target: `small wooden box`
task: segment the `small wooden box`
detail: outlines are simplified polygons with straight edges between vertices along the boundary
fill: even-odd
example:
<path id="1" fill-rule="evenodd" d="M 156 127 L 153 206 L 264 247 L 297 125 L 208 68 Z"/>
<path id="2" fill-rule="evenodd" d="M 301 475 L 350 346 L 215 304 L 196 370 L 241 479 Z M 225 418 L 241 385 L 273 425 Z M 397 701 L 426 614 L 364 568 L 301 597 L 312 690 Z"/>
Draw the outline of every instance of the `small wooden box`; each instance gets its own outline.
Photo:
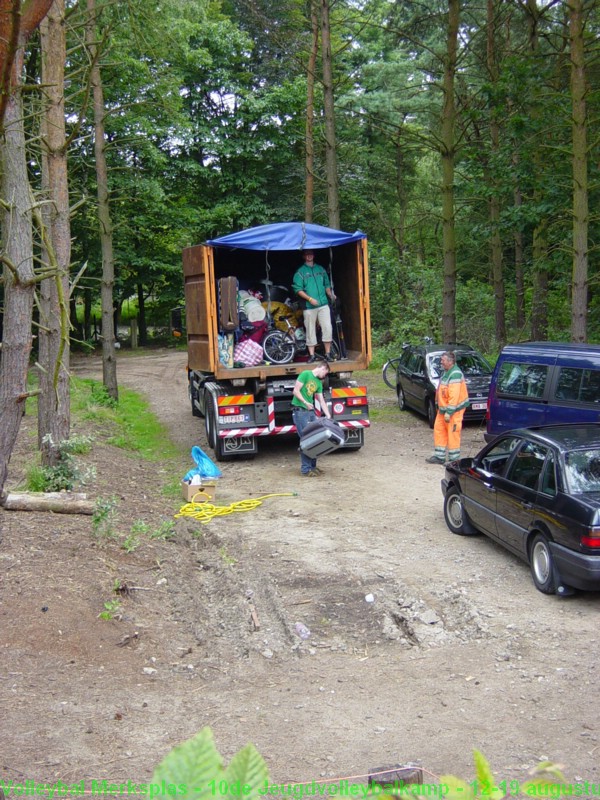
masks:
<path id="1" fill-rule="evenodd" d="M 190 484 L 182 481 L 182 494 L 185 501 L 199 503 L 210 501 L 211 503 L 214 499 L 216 491 L 216 483 L 198 484 Z"/>

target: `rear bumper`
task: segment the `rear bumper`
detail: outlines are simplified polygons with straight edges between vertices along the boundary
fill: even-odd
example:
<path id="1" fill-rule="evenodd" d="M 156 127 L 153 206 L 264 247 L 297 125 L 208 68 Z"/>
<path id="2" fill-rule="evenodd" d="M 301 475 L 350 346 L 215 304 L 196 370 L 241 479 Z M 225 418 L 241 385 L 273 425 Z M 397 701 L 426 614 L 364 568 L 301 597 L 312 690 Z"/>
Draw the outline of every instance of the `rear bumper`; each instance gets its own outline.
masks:
<path id="1" fill-rule="evenodd" d="M 562 580 L 567 585 L 580 590 L 600 590 L 600 555 L 596 556 L 583 554 L 566 548 L 554 542 L 550 542 L 550 548 Z"/>

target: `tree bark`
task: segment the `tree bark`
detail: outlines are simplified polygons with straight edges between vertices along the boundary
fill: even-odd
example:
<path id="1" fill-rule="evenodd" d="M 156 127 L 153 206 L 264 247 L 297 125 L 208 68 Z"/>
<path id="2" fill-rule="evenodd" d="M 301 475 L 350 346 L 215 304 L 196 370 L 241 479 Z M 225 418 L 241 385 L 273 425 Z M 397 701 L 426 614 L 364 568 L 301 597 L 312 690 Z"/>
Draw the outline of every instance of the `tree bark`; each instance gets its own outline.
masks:
<path id="1" fill-rule="evenodd" d="M 329 0 L 321 0 L 321 23 L 322 57 L 324 100 L 326 170 L 328 217 L 329 227 L 340 230 L 340 211 L 336 143 L 335 117 L 333 75 L 333 62 L 331 46 L 329 8 Z"/>
<path id="2" fill-rule="evenodd" d="M 533 293 L 531 321 L 531 339 L 545 341 L 548 334 L 548 312 L 547 307 L 548 297 L 547 244 L 547 218 L 543 217 L 537 221 L 533 233 L 532 251 Z M 526 8 L 528 13 L 529 33 L 529 45 L 532 53 L 536 53 L 538 49 L 537 25 L 540 13 L 537 4 L 537 0 L 527 0 Z M 536 175 L 543 175 L 541 150 L 537 147 L 534 153 L 534 171 Z M 534 197 L 534 204 L 539 207 L 543 199 L 541 190 L 536 186 L 533 193 Z M 532 118 L 539 118 L 542 113 L 537 99 L 531 113 Z"/>
<path id="3" fill-rule="evenodd" d="M 316 66 L 319 36 L 317 0 L 311 0 L 310 6 L 312 39 L 307 72 L 307 97 L 306 120 L 306 141 L 305 145 L 306 157 L 305 222 L 312 222 L 314 210 L 314 170 L 315 166 L 314 147 L 314 101 Z"/>
<path id="4" fill-rule="evenodd" d="M 586 77 L 582 14 L 583 16 L 583 0 L 568 0 L 571 55 L 572 136 L 573 158 L 573 247 L 571 339 L 576 342 L 586 342 L 587 333 L 588 273 L 588 192 L 587 140 Z"/>
<path id="5" fill-rule="evenodd" d="M 7 494 L 2 505 L 6 510 L 43 512 L 48 511 L 56 513 L 64 513 L 93 515 L 95 502 L 87 500 L 87 494 L 70 494 L 59 492 L 54 493 L 11 493 Z"/>
<path id="6" fill-rule="evenodd" d="M 457 45 L 459 21 L 459 0 L 448 0 L 448 18 L 447 43 L 443 81 L 443 102 L 441 126 L 442 194 L 443 246 L 443 269 L 444 281 L 442 307 L 442 337 L 444 342 L 456 342 L 456 254 L 454 204 L 455 119 L 455 109 L 454 86 L 457 56 Z"/>
<path id="7" fill-rule="evenodd" d="M 64 66 L 66 58 L 66 41 L 64 25 L 64 0 L 55 0 L 41 27 L 42 76 L 47 104 L 44 121 L 42 179 L 50 202 L 45 205 L 43 217 L 48 242 L 45 249 L 48 265 L 56 270 L 56 275 L 41 282 L 40 299 L 39 362 L 42 368 L 39 372 L 38 429 L 38 442 L 42 455 L 42 464 L 54 467 L 60 460 L 60 443 L 70 437 L 69 335 L 69 273 L 71 244 L 64 102 Z"/>
<path id="8" fill-rule="evenodd" d="M 4 310 L 2 347 L 0 351 L 0 496 L 3 492 L 8 472 L 8 466 L 16 440 L 27 394 L 27 375 L 32 342 L 31 324 L 34 295 L 33 241 L 31 210 L 32 206 L 27 167 L 20 77 L 22 73 L 24 46 L 47 12 L 53 0 L 30 0 L 22 10 L 20 0 L 0 0 L 0 19 L 4 22 L 0 40 L 0 200 L 0 220 L 3 246 Z"/>
<path id="9" fill-rule="evenodd" d="M 491 193 L 489 204 L 489 208 L 491 235 L 490 240 L 490 255 L 495 302 L 495 335 L 497 347 L 501 348 L 506 343 L 505 290 L 503 272 L 503 265 L 502 244 L 500 232 L 500 193 L 493 167 L 488 170 Z M 490 82 L 493 88 L 497 87 L 498 79 L 498 72 L 495 39 L 495 0 L 487 0 L 487 65 Z M 498 159 L 500 136 L 500 129 L 496 107 L 495 98 L 492 98 L 490 113 L 490 161 L 493 166 Z"/>
<path id="10" fill-rule="evenodd" d="M 103 383 L 110 397 L 118 401 L 118 392 L 113 301 L 114 279 L 115 274 L 111 218 L 109 206 L 108 173 L 105 152 L 105 130 L 104 123 L 105 113 L 101 75 L 97 57 L 96 30 L 96 15 L 95 0 L 86 0 L 89 17 L 86 34 L 88 48 L 91 55 L 92 65 L 90 78 L 93 92 L 94 124 L 94 145 L 97 185 L 98 209 L 102 257 L 101 303 L 102 311 L 102 343 Z"/>

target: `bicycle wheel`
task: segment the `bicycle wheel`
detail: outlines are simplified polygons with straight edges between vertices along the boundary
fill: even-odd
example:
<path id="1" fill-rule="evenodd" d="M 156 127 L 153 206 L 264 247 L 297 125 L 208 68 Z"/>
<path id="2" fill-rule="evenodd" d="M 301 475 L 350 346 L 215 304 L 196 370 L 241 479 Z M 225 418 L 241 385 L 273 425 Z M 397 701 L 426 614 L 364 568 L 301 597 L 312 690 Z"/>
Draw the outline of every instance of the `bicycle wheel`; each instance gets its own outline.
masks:
<path id="1" fill-rule="evenodd" d="M 382 369 L 382 377 L 386 385 L 390 388 L 396 391 L 396 383 L 397 369 L 400 359 L 399 357 L 388 360 L 384 365 Z"/>
<path id="2" fill-rule="evenodd" d="M 286 364 L 292 361 L 295 353 L 295 346 L 292 340 L 284 333 L 278 330 L 274 330 L 267 334 L 263 340 L 262 345 L 266 360 L 274 364 Z"/>

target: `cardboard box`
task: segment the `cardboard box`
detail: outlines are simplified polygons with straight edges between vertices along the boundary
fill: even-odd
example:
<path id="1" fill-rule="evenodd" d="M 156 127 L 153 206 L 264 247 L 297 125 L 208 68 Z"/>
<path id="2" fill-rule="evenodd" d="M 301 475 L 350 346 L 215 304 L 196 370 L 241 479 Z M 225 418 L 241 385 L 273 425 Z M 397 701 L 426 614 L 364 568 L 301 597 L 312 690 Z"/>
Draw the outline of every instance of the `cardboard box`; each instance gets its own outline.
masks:
<path id="1" fill-rule="evenodd" d="M 209 483 L 200 485 L 196 484 L 189 484 L 182 481 L 182 493 L 183 497 L 186 502 L 194 502 L 198 503 L 207 502 L 213 502 L 216 490 L 216 483 Z"/>

